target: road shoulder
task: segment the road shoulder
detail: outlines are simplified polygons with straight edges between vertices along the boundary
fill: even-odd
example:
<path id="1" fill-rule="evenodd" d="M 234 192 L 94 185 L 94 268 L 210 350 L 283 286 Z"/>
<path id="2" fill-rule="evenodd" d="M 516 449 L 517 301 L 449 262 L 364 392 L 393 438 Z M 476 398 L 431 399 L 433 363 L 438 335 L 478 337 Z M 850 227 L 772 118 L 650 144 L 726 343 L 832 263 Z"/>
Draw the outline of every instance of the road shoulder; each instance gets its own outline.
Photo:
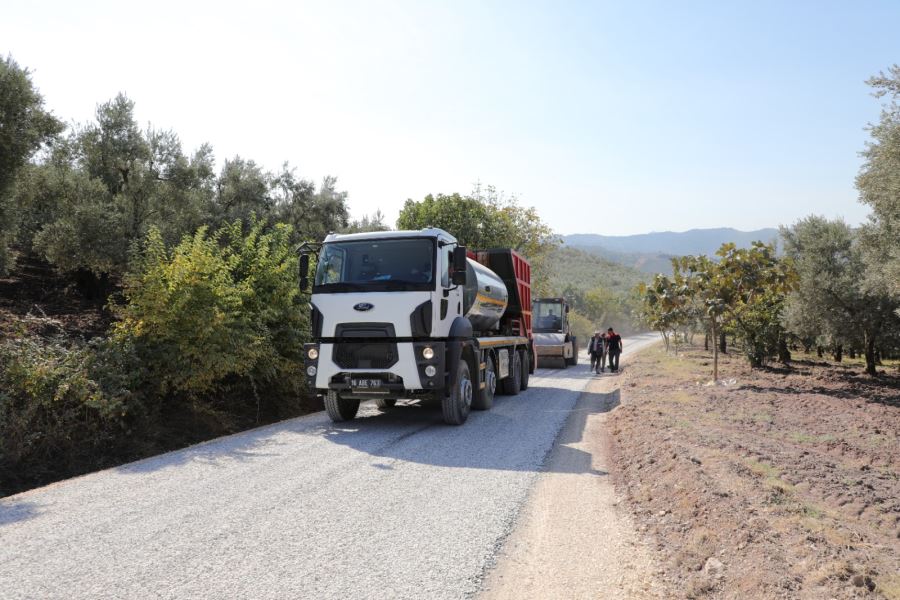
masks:
<path id="1" fill-rule="evenodd" d="M 486 600 L 534 598 L 617 598 L 646 598 L 661 597 L 656 581 L 657 567 L 650 550 L 637 534 L 629 513 L 621 506 L 609 475 L 609 433 L 607 429 L 608 413 L 619 404 L 618 378 L 598 377 L 589 383 L 566 422 L 548 458 L 545 468 L 531 492 L 515 528 L 498 554 L 494 568 L 486 575 L 480 597 Z"/>

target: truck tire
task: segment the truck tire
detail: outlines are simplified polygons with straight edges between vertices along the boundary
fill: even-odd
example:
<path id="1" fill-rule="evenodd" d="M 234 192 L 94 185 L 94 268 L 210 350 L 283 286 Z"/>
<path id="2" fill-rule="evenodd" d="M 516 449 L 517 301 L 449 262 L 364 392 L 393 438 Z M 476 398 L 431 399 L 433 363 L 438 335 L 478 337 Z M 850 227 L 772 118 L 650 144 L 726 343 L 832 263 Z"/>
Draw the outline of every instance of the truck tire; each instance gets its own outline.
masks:
<path id="1" fill-rule="evenodd" d="M 530 376 L 530 364 L 529 355 L 527 351 L 522 351 L 521 353 L 522 375 L 520 387 L 521 390 L 527 390 L 528 388 Z"/>
<path id="2" fill-rule="evenodd" d="M 376 398 L 375 403 L 376 407 L 381 410 L 385 410 L 391 408 L 395 406 L 397 401 L 396 399 L 392 399 Z"/>
<path id="3" fill-rule="evenodd" d="M 472 404 L 472 408 L 476 410 L 490 410 L 493 406 L 496 389 L 496 373 L 492 357 L 488 356 L 485 361 L 484 380 L 485 387 L 479 390 L 475 395 Z"/>
<path id="4" fill-rule="evenodd" d="M 447 425 L 461 425 L 466 421 L 471 410 L 474 391 L 469 372 L 469 368 L 466 360 L 460 360 L 457 369 L 453 384 L 449 394 L 443 398 L 442 404 L 443 419 Z"/>
<path id="5" fill-rule="evenodd" d="M 328 391 L 325 397 L 325 408 L 328 415 L 333 422 L 342 422 L 352 420 L 356 415 L 358 411 L 360 402 L 359 400 L 346 399 L 340 397 L 336 391 Z"/>
<path id="6" fill-rule="evenodd" d="M 522 375 L 521 376 L 522 369 L 521 354 L 518 352 L 513 352 L 511 357 L 510 372 L 508 377 L 502 380 L 501 387 L 504 394 L 513 396 L 519 394 L 521 389 Z"/>

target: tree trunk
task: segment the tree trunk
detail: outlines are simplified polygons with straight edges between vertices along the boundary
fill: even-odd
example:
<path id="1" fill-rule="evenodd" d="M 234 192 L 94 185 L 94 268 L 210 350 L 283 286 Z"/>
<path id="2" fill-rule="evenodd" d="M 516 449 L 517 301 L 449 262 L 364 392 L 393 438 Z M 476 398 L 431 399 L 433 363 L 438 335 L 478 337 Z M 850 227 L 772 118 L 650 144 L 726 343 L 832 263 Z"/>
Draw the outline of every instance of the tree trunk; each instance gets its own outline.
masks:
<path id="1" fill-rule="evenodd" d="M 843 345 L 839 344 L 834 347 L 833 353 L 833 359 L 837 362 L 842 362 L 843 354 Z"/>
<path id="2" fill-rule="evenodd" d="M 719 347 L 714 344 L 714 364 L 713 381 L 716 382 L 718 381 L 718 353 Z M 712 336 L 714 340 L 716 336 L 716 326 L 713 322 L 712 329 Z M 724 342 L 724 333 L 722 336 L 723 344 Z"/>
<path id="3" fill-rule="evenodd" d="M 709 351 L 709 344 L 710 336 L 708 332 L 709 331 L 705 332 L 704 341 L 704 349 L 705 351 Z"/>
<path id="4" fill-rule="evenodd" d="M 784 338 L 785 337 L 780 337 L 778 343 L 778 356 L 781 363 L 788 364 L 791 360 L 791 353 Z"/>
<path id="5" fill-rule="evenodd" d="M 822 347 L 821 346 L 817 346 L 817 356 L 820 358 L 822 358 L 824 354 L 824 351 Z"/>
<path id="6" fill-rule="evenodd" d="M 719 334 L 719 342 L 718 347 L 720 352 L 727 355 L 727 349 L 726 334 L 723 332 Z"/>
<path id="7" fill-rule="evenodd" d="M 848 354 L 850 359 L 855 359 L 856 357 L 856 351 L 854 347 L 850 347 L 848 350 Z"/>
<path id="8" fill-rule="evenodd" d="M 866 333 L 865 340 L 866 373 L 872 376 L 877 375 L 876 368 L 875 343 L 874 336 L 867 335 Z"/>

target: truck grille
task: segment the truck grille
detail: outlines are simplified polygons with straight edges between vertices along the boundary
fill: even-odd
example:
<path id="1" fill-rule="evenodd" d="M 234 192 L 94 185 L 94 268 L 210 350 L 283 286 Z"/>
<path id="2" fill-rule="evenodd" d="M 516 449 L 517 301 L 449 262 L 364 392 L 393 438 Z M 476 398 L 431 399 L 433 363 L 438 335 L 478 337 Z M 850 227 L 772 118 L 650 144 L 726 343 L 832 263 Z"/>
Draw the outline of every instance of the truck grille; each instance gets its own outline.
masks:
<path id="1" fill-rule="evenodd" d="M 338 339 L 334 344 L 333 360 L 339 367 L 347 369 L 386 369 L 397 363 L 398 356 L 396 343 L 388 340 L 395 337 L 393 324 L 383 323 L 352 323 L 338 325 L 335 332 Z M 381 342 L 379 338 L 388 338 Z"/>

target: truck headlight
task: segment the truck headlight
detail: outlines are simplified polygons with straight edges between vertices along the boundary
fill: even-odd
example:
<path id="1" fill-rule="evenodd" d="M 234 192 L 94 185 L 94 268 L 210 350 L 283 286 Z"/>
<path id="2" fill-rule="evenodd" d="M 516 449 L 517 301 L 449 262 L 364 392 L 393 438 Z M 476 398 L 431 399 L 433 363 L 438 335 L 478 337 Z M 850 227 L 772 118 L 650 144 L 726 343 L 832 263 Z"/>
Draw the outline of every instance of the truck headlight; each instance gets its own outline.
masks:
<path id="1" fill-rule="evenodd" d="M 436 368 L 432 365 L 427 365 L 424 371 L 427 377 L 433 377 L 436 373 Z"/>
<path id="2" fill-rule="evenodd" d="M 310 360 L 317 360 L 319 356 L 319 352 L 317 348 L 313 347 L 309 349 L 307 355 Z"/>
<path id="3" fill-rule="evenodd" d="M 422 351 L 422 355 L 424 359 L 429 360 L 433 358 L 434 356 L 434 350 L 430 347 L 425 347 Z"/>
<path id="4" fill-rule="evenodd" d="M 316 366 L 312 365 L 307 368 L 306 372 L 307 372 L 308 376 L 313 377 L 317 374 L 317 370 Z"/>

